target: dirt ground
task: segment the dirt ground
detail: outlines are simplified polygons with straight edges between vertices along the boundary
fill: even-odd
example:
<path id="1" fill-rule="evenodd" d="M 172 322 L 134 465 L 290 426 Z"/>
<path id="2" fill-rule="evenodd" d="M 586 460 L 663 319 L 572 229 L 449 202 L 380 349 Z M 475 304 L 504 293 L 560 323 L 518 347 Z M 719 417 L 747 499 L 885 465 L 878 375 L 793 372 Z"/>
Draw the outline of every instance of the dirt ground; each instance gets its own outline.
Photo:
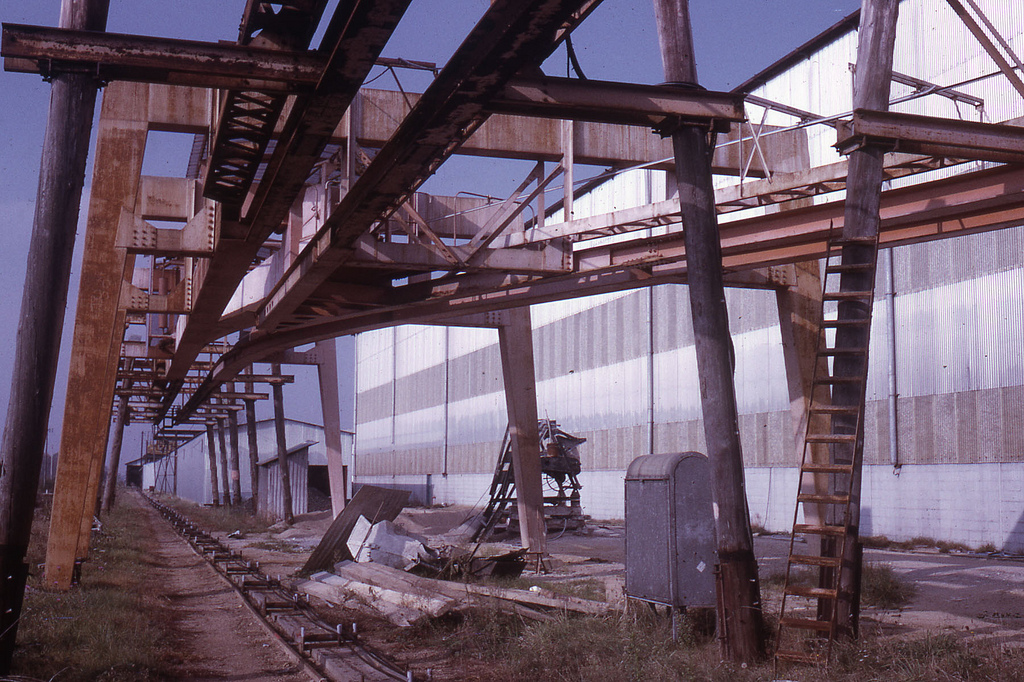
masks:
<path id="1" fill-rule="evenodd" d="M 121 497 L 123 504 L 134 504 L 145 517 L 152 531 L 144 540 L 147 552 L 146 570 L 148 587 L 166 607 L 159 616 L 168 619 L 178 656 L 172 669 L 165 671 L 168 677 L 200 682 L 227 680 L 245 680 L 255 682 L 306 682 L 309 678 L 272 637 L 243 603 L 239 596 L 172 528 L 152 507 L 133 494 Z"/>

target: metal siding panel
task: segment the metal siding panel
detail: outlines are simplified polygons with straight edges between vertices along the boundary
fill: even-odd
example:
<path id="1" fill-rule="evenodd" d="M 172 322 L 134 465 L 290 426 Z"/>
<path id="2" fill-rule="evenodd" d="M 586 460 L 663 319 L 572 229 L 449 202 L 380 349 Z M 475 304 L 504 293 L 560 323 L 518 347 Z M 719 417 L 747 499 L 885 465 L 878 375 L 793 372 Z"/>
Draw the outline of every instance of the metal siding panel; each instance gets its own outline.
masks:
<path id="1" fill-rule="evenodd" d="M 1002 399 L 1003 446 L 1000 461 L 1009 462 L 1019 462 L 1024 461 L 1024 386 L 1012 386 L 999 391 Z"/>
<path id="2" fill-rule="evenodd" d="M 395 351 L 396 355 L 395 366 L 396 379 L 401 379 L 438 365 L 443 365 L 445 361 L 445 328 L 437 326 L 403 325 L 395 329 Z"/>

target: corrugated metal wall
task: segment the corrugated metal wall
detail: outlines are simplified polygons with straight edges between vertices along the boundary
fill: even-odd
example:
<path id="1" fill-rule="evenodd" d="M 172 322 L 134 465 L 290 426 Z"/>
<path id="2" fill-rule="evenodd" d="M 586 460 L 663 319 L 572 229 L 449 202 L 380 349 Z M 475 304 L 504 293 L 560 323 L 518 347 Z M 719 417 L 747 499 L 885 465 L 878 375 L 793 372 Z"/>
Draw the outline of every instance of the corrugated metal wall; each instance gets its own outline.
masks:
<path id="1" fill-rule="evenodd" d="M 884 253 L 880 260 L 868 387 L 865 458 L 867 464 L 931 465 L 1024 462 L 1024 250 L 1024 229 L 1015 228 L 895 248 L 893 273 L 895 331 L 889 325 Z M 535 306 L 533 313 L 539 412 L 590 440 L 582 450 L 585 471 L 621 471 L 640 454 L 704 449 L 688 297 L 685 287 L 673 285 Z M 496 331 L 402 327 L 361 334 L 357 342 L 357 477 L 483 474 L 491 473 L 506 423 Z M 737 362 L 736 383 L 744 457 L 749 467 L 792 467 L 796 464 L 780 333 L 774 292 L 730 289 L 727 296 Z M 942 0 L 907 0 L 902 3 L 895 70 L 941 84 L 957 83 L 997 71 L 995 66 Z M 814 53 L 755 93 L 826 116 L 850 109 L 856 37 L 852 32 Z M 985 100 L 983 111 L 935 95 L 902 103 L 895 110 L 996 121 L 1024 115 L 1024 104 L 1001 77 L 978 80 L 960 89 Z M 665 175 L 646 171 L 625 174 L 575 203 L 576 216 L 655 201 L 666 196 Z M 1024 52 L 1024 15 L 1014 3 L 981 2 L 1015 48 Z M 819 125 L 808 129 L 812 165 L 837 162 L 833 129 Z M 895 348 L 898 453 L 890 452 L 888 366 Z M 767 122 L 786 126 L 795 120 L 773 113 Z M 1020 512 L 1010 510 L 1001 527 L 1011 528 Z M 893 96 L 909 93 L 909 87 L 893 84 Z"/>
<path id="2" fill-rule="evenodd" d="M 280 464 L 278 459 L 260 464 L 258 511 L 261 515 L 277 519 L 284 519 L 284 504 L 283 491 L 287 488 L 282 485 Z M 289 486 L 291 493 L 293 514 L 305 513 L 308 509 L 308 490 L 307 467 L 309 463 L 309 447 L 304 447 L 290 453 L 288 460 Z"/>
<path id="3" fill-rule="evenodd" d="M 204 434 L 182 445 L 178 450 L 178 497 L 209 505 L 212 501 L 206 434 Z M 286 441 L 290 447 L 307 442 L 313 443 L 308 449 L 308 463 L 314 465 L 327 465 L 326 450 L 323 441 L 323 427 L 294 420 L 287 419 L 285 423 Z M 257 422 L 257 441 L 259 461 L 264 463 L 277 457 L 276 431 L 272 420 Z M 243 498 L 251 497 L 251 481 L 249 463 L 248 445 L 245 423 L 240 424 L 239 444 L 241 486 Z M 351 473 L 353 434 L 346 432 L 341 432 L 343 460 Z M 305 464 L 301 475 L 305 481 Z M 218 479 L 221 472 L 218 463 Z"/>

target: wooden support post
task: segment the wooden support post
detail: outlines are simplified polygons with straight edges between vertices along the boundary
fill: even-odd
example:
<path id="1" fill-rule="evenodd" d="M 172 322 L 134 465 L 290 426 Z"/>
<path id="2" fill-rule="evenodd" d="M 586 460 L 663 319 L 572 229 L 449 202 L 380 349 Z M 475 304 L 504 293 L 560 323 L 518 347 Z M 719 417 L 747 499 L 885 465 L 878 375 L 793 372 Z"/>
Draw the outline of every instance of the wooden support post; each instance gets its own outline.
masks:
<path id="1" fill-rule="evenodd" d="M 274 417 L 278 454 L 278 464 L 282 498 L 283 512 L 283 517 L 286 523 L 290 524 L 294 522 L 294 516 L 290 480 L 290 475 L 283 400 L 283 385 L 279 382 L 274 382 L 272 386 L 274 409 Z M 281 369 L 279 364 L 272 364 L 271 374 L 280 377 Z"/>
<path id="2" fill-rule="evenodd" d="M 246 423 L 250 472 L 251 497 L 252 501 L 252 515 L 258 515 L 259 507 L 259 487 L 258 444 L 255 399 L 244 399 L 246 415 Z M 245 384 L 247 393 L 252 394 L 254 390 L 254 383 L 248 380 Z M 254 373 L 251 366 L 246 371 L 247 375 Z"/>
<path id="3" fill-rule="evenodd" d="M 512 449 L 513 468 L 522 546 L 532 553 L 546 552 L 546 525 L 544 517 L 536 388 L 530 308 L 513 308 L 506 312 L 507 321 L 498 328 L 499 344 Z"/>
<path id="4" fill-rule="evenodd" d="M 747 508 L 733 374 L 734 363 L 722 277 L 721 247 L 718 235 L 711 172 L 712 149 L 708 143 L 708 131 L 700 127 L 682 125 L 672 134 L 681 211 L 705 437 L 711 466 L 718 539 L 719 628 L 725 658 L 739 662 L 751 662 L 764 656 L 764 631 L 756 563 Z M 666 80 L 696 86 L 697 78 L 687 0 L 654 0 Z"/>
<path id="5" fill-rule="evenodd" d="M 858 59 L 854 85 L 854 107 L 882 111 L 888 109 L 899 0 L 863 0 L 858 43 Z M 852 151 L 849 158 L 843 238 L 877 237 L 880 226 L 880 208 L 884 149 L 868 145 Z M 851 496 L 849 527 L 839 591 L 855 597 L 837 601 L 837 629 L 853 636 L 857 631 L 857 599 L 860 589 L 859 519 L 863 433 L 862 427 L 854 447 L 833 446 L 833 463 L 855 464 L 848 489 Z M 836 348 L 868 347 L 870 330 L 866 325 L 850 325 L 837 329 Z M 858 377 L 866 374 L 867 353 L 854 357 L 838 356 L 833 362 L 834 376 Z M 860 271 L 843 272 L 840 278 L 840 291 L 872 291 L 874 283 L 874 269 L 868 272 Z M 833 387 L 832 398 L 836 406 L 858 406 L 864 399 L 863 387 L 858 383 L 840 384 Z M 839 303 L 837 317 L 840 321 L 866 319 L 871 312 L 862 302 L 844 301 Z M 875 258 L 870 246 L 844 246 L 842 263 L 872 262 Z M 857 418 L 836 414 L 833 428 L 836 433 L 857 433 Z M 836 485 L 846 488 L 841 480 Z"/>
<path id="6" fill-rule="evenodd" d="M 119 400 L 118 409 L 114 432 L 111 442 L 101 507 L 102 512 L 109 512 L 114 503 L 118 470 L 123 442 L 124 429 L 127 422 L 130 409 L 128 395 L 122 395 Z"/>
<path id="7" fill-rule="evenodd" d="M 216 447 L 216 440 L 213 423 L 210 420 L 206 425 L 207 444 L 211 486 L 211 496 L 213 507 L 220 507 L 220 496 L 218 482 Z"/>
<path id="8" fill-rule="evenodd" d="M 53 77 L 32 233 L 15 350 L 7 420 L 0 452 L 0 643 L 0 675 L 9 672 L 18 627 L 27 571 L 24 559 L 27 550 L 55 380 L 87 155 L 98 83 L 85 74 L 66 74 Z M 60 27 L 103 31 L 106 24 L 108 0 L 63 0 Z"/>
<path id="9" fill-rule="evenodd" d="M 223 483 L 221 487 L 221 495 L 223 506 L 231 506 L 229 467 L 228 462 L 228 455 L 225 432 L 226 428 L 226 419 L 222 417 L 217 419 L 217 436 L 220 455 L 221 479 Z"/>
<path id="10" fill-rule="evenodd" d="M 341 446 L 340 402 L 336 344 L 334 338 L 316 343 L 319 358 L 317 368 L 327 455 L 329 482 L 333 515 L 336 517 L 345 507 L 347 494 L 344 464 Z"/>
<path id="11" fill-rule="evenodd" d="M 229 472 L 231 484 L 231 503 L 235 506 L 241 506 L 242 500 L 240 474 L 239 435 L 239 426 L 236 410 L 231 410 L 228 415 L 229 461 Z"/>

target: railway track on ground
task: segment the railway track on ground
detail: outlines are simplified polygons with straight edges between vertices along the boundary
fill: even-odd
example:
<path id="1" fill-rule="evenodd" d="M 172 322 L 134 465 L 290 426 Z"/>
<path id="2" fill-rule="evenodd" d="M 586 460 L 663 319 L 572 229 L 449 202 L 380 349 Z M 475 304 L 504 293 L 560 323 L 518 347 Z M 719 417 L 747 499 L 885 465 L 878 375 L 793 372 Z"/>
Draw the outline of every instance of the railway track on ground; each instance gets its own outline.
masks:
<path id="1" fill-rule="evenodd" d="M 321 619 L 304 596 L 290 591 L 281 581 L 260 572 L 258 562 L 246 560 L 241 554 L 232 551 L 219 540 L 198 526 L 181 513 L 143 493 L 143 497 L 166 519 L 191 547 L 211 565 L 221 577 L 239 593 L 252 612 L 285 644 L 313 678 L 333 682 L 414 682 L 418 679 L 409 671 L 359 639 L 355 624 L 331 624 Z"/>

